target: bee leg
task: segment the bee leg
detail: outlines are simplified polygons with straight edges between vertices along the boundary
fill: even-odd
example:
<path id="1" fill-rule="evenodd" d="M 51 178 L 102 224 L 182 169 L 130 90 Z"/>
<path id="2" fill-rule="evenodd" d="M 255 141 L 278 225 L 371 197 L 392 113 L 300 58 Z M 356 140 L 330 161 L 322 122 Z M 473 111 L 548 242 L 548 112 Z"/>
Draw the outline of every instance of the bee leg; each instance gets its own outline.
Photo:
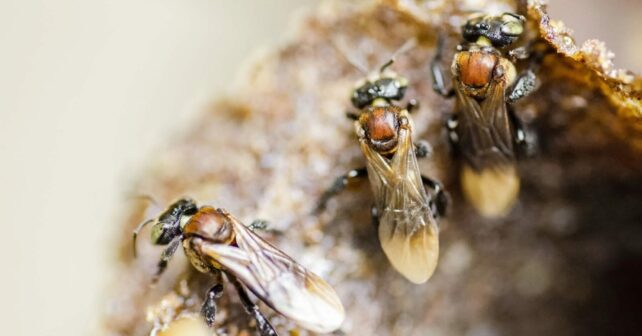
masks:
<path id="1" fill-rule="evenodd" d="M 223 285 L 219 283 L 209 289 L 206 295 L 206 298 L 203 304 L 201 309 L 201 313 L 203 316 L 207 325 L 211 328 L 213 326 L 217 309 L 215 300 L 219 298 L 223 292 Z"/>
<path id="2" fill-rule="evenodd" d="M 371 207 L 371 212 L 370 210 L 371 216 L 371 220 L 372 224 L 376 231 L 377 229 L 378 231 L 379 223 L 379 217 L 378 210 L 374 204 Z"/>
<path id="3" fill-rule="evenodd" d="M 265 231 L 268 226 L 268 222 L 267 220 L 259 219 L 255 219 L 248 227 L 249 229 L 253 231 L 258 230 L 263 231 L 264 229 Z"/>
<path id="4" fill-rule="evenodd" d="M 441 217 L 445 217 L 449 202 L 448 196 L 440 183 L 432 179 L 422 175 L 421 177 L 424 185 L 429 188 L 434 192 L 434 196 L 431 201 L 430 205 L 434 213 Z"/>
<path id="5" fill-rule="evenodd" d="M 530 51 L 531 45 L 526 45 L 528 46 L 524 46 L 513 49 L 508 52 L 508 55 L 511 59 L 514 64 L 517 60 L 522 60 L 527 59 L 530 55 Z"/>
<path id="6" fill-rule="evenodd" d="M 530 63 L 525 71 L 518 75 L 511 88 L 508 89 L 506 99 L 507 103 L 512 103 L 531 94 L 537 87 L 537 78 L 535 74 L 539 69 L 543 59 L 548 52 L 548 48 L 542 51 L 541 44 L 538 46 L 538 41 L 521 48 L 517 48 L 509 52 L 509 56 L 518 59 L 530 58 Z"/>
<path id="7" fill-rule="evenodd" d="M 506 98 L 507 103 L 512 103 L 529 95 L 536 90 L 537 83 L 537 79 L 534 73 L 530 68 L 523 73 L 519 75 L 511 89 L 507 92 L 510 92 Z"/>
<path id="8" fill-rule="evenodd" d="M 409 114 L 412 113 L 419 108 L 420 105 L 418 100 L 417 100 L 413 98 L 409 100 L 406 106 L 406 110 L 407 110 Z"/>
<path id="9" fill-rule="evenodd" d="M 534 155 L 537 151 L 537 137 L 535 133 L 531 130 L 527 129 L 519 117 L 515 113 L 512 107 L 508 105 L 508 115 L 514 127 L 514 135 L 515 143 L 518 148 L 518 152 L 519 156 L 526 157 L 530 157 Z"/>
<path id="10" fill-rule="evenodd" d="M 367 176 L 367 171 L 365 167 L 363 168 L 355 169 L 351 170 L 347 173 L 337 178 L 333 184 L 329 189 L 325 191 L 320 200 L 316 208 L 314 213 L 317 214 L 323 211 L 326 207 L 329 200 L 340 193 L 342 191 L 352 182 L 359 180 Z"/>
<path id="11" fill-rule="evenodd" d="M 415 150 L 415 154 L 417 158 L 423 158 L 431 156 L 433 152 L 432 147 L 427 141 L 421 140 L 414 143 Z"/>
<path id="12" fill-rule="evenodd" d="M 432 78 L 433 83 L 432 87 L 435 92 L 447 98 L 454 96 L 455 92 L 452 86 L 450 89 L 446 88 L 445 76 L 441 65 L 443 49 L 444 49 L 444 40 L 443 33 L 440 33 L 437 42 L 436 53 L 434 57 L 431 62 L 430 67 Z"/>
<path id="13" fill-rule="evenodd" d="M 156 283 L 166 268 L 169 260 L 170 260 L 176 251 L 182 240 L 183 236 L 177 236 L 171 241 L 166 249 L 162 252 L 160 261 L 158 263 L 157 267 L 157 271 L 153 279 L 152 278 L 152 283 Z"/>
<path id="14" fill-rule="evenodd" d="M 268 228 L 270 223 L 266 220 L 262 219 L 255 219 L 255 220 L 251 222 L 249 226 L 247 226 L 251 231 L 255 231 L 268 232 L 275 235 L 281 235 L 284 233 L 280 230 L 271 228 Z"/>
<path id="15" fill-rule="evenodd" d="M 232 282 L 236 289 L 239 295 L 240 300 L 244 308 L 248 314 L 253 316 L 257 323 L 257 328 L 259 331 L 261 336 L 278 336 L 274 328 L 263 314 L 259 310 L 257 305 L 252 302 L 242 284 L 238 280 L 237 278 L 233 276 L 226 272 L 228 279 Z"/>
<path id="16" fill-rule="evenodd" d="M 345 115 L 346 115 L 347 118 L 355 121 L 359 119 L 359 114 L 355 112 L 349 111 L 347 111 Z"/>
<path id="17" fill-rule="evenodd" d="M 445 126 L 448 134 L 448 138 L 451 148 L 456 152 L 458 147 L 459 141 L 459 137 L 457 132 L 458 124 L 458 119 L 457 115 L 451 115 L 446 122 Z"/>

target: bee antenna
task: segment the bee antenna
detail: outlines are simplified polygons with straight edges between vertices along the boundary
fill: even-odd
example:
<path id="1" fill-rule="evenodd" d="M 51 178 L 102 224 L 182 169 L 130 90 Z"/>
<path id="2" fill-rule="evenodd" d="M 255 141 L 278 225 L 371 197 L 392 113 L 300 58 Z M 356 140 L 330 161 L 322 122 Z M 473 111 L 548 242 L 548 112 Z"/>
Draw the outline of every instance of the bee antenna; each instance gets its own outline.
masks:
<path id="1" fill-rule="evenodd" d="M 137 256 L 137 246 L 136 248 L 137 237 L 139 233 L 145 226 L 154 221 L 154 217 L 150 219 L 146 220 L 138 225 L 134 231 L 133 232 L 133 248 L 134 258 L 138 257 Z"/>
<path id="2" fill-rule="evenodd" d="M 338 42 L 337 38 L 335 37 L 336 38 L 331 38 L 331 42 L 332 46 L 336 49 L 338 53 L 342 55 L 346 61 L 361 72 L 362 74 L 367 75 L 369 71 L 368 70 L 364 65 L 356 60 L 352 57 L 351 53 L 348 53 L 342 46 L 342 44 Z"/>
<path id="3" fill-rule="evenodd" d="M 386 68 L 387 69 L 390 66 L 395 62 L 395 60 L 392 56 L 388 61 L 381 66 L 379 72 L 380 74 L 384 72 Z"/>
<path id="4" fill-rule="evenodd" d="M 159 204 L 155 199 L 154 197 L 149 194 L 141 193 L 130 193 L 129 196 L 131 198 L 147 201 L 149 202 L 156 207 L 160 206 L 159 205 Z"/>
<path id="5" fill-rule="evenodd" d="M 393 64 L 398 56 L 405 53 L 413 48 L 417 45 L 417 39 L 418 38 L 414 37 L 407 41 L 392 54 L 388 61 L 383 64 L 380 68 L 379 72 L 380 74 L 384 72 L 387 68 Z"/>
<path id="6" fill-rule="evenodd" d="M 525 18 L 528 14 L 528 4 L 527 0 L 519 0 L 517 6 L 517 13 L 524 16 Z"/>

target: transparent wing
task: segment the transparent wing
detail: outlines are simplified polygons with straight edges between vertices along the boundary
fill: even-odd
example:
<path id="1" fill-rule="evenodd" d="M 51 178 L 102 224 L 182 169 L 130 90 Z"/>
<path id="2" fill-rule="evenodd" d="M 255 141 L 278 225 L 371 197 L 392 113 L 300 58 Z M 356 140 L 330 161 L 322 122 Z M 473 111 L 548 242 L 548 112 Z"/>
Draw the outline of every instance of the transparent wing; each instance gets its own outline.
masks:
<path id="1" fill-rule="evenodd" d="M 400 134 L 400 142 L 396 153 L 390 163 L 366 145 L 361 145 L 367 158 L 369 175 L 379 212 L 379 238 L 384 252 L 395 269 L 411 281 L 415 283 L 422 283 L 428 280 L 434 272 L 437 263 L 439 251 L 438 234 L 438 227 L 433 214 L 429 205 L 430 200 L 425 191 L 411 140 L 411 133 L 409 129 L 401 129 Z"/>
<path id="2" fill-rule="evenodd" d="M 513 137 L 504 96 L 505 88 L 503 84 L 495 83 L 489 87 L 487 98 L 480 103 L 473 98 L 465 94 L 459 86 L 456 90 L 460 109 L 458 129 L 460 151 L 471 165 L 477 170 L 512 163 L 514 159 Z"/>
<path id="3" fill-rule="evenodd" d="M 236 234 L 237 246 L 214 244 L 204 244 L 201 251 L 212 258 L 237 277 L 257 296 L 276 311 L 293 320 L 306 329 L 321 333 L 326 333 L 338 329 L 343 321 L 345 313 L 341 302 L 332 287 L 317 275 L 307 270 L 285 254 L 258 236 L 233 217 L 229 216 Z"/>
<path id="4" fill-rule="evenodd" d="M 368 176 L 374 196 L 375 204 L 378 209 L 383 209 L 385 206 L 385 201 L 391 185 L 395 183 L 396 178 L 395 173 L 387 160 L 368 145 L 367 140 L 361 138 L 360 145 L 366 159 L 366 164 L 368 172 Z"/>

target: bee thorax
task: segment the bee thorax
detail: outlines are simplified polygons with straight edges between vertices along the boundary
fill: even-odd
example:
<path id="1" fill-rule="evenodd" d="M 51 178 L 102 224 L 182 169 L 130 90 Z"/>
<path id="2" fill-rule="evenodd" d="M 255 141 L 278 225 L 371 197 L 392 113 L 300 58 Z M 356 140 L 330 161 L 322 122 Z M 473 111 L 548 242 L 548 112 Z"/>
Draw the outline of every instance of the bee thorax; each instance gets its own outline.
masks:
<path id="1" fill-rule="evenodd" d="M 490 53 L 480 52 L 471 52 L 465 51 L 457 54 L 455 60 L 459 78 L 462 84 L 472 88 L 482 88 L 488 85 L 492 81 L 495 68 L 498 62 L 498 56 Z"/>
<path id="2" fill-rule="evenodd" d="M 401 109 L 398 107 L 390 105 L 391 106 L 373 107 L 363 114 L 359 120 L 369 144 L 378 152 L 383 153 L 388 153 L 392 151 L 396 148 L 398 141 L 398 134 L 400 126 L 399 115 Z"/>
<path id="3" fill-rule="evenodd" d="M 192 216 L 182 231 L 186 237 L 199 237 L 210 242 L 222 244 L 228 244 L 234 241 L 235 235 L 232 227 L 226 215 L 211 207 L 203 207 L 193 216 Z"/>

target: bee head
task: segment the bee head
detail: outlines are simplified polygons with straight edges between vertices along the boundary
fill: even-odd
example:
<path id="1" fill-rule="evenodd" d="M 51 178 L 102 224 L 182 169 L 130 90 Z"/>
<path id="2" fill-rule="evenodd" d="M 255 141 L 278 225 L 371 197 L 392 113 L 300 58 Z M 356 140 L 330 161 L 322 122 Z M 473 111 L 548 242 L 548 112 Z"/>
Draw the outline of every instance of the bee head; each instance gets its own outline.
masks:
<path id="1" fill-rule="evenodd" d="M 359 121 L 364 132 L 365 137 L 372 148 L 381 154 L 389 154 L 396 150 L 398 142 L 398 136 L 400 124 L 398 116 L 401 111 L 399 107 L 392 105 L 387 105 L 383 106 L 371 106 L 365 113 L 361 114 Z"/>
<path id="2" fill-rule="evenodd" d="M 182 231 L 182 219 L 186 216 L 192 216 L 199 210 L 196 204 L 193 200 L 186 198 L 178 200 L 168 207 L 168 209 L 159 216 L 152 228 L 151 233 L 151 239 L 153 244 L 160 245 L 167 245 L 176 237 L 180 235 Z"/>
<path id="3" fill-rule="evenodd" d="M 504 13 L 498 16 L 477 15 L 469 19 L 463 27 L 463 38 L 469 42 L 477 42 L 481 36 L 488 39 L 493 46 L 499 48 L 505 47 L 512 44 L 520 37 L 524 30 L 525 17 L 510 13 Z"/>
<path id="4" fill-rule="evenodd" d="M 398 76 L 392 76 L 390 77 L 380 77 L 373 81 L 369 80 L 356 88 L 352 93 L 351 101 L 354 107 L 361 109 L 371 104 L 375 99 L 398 100 L 402 99 L 408 86 L 408 82 L 405 78 Z"/>

